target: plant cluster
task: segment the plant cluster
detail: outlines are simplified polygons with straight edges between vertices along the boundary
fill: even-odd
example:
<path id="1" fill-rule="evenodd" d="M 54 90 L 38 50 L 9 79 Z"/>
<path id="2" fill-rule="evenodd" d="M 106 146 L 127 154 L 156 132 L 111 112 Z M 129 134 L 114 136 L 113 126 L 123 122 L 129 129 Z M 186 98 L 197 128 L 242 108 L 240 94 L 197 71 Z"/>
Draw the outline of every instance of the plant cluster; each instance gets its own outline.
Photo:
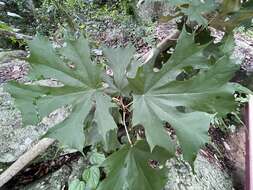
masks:
<path id="1" fill-rule="evenodd" d="M 41 33 L 48 35 L 58 27 L 55 25 L 64 25 L 66 22 L 70 28 L 76 30 L 81 30 L 85 28 L 85 23 L 93 19 L 94 21 L 99 20 L 103 20 L 107 17 L 111 17 L 114 20 L 119 22 L 119 21 L 123 20 L 124 16 L 130 14 L 134 15 L 134 9 L 132 1 L 99 1 L 91 0 L 93 1 L 75 0 L 44 0 L 36 11 L 35 15 L 37 20 L 38 25 L 37 30 Z"/>
<path id="2" fill-rule="evenodd" d="M 134 58 L 135 50 L 131 45 L 124 48 L 104 48 L 103 51 L 107 59 L 106 68 L 93 62 L 90 57 L 90 51 L 88 41 L 82 36 L 78 38 L 68 38 L 64 47 L 55 50 L 50 42 L 43 37 L 38 36 L 28 44 L 31 52 L 28 60 L 31 66 L 30 75 L 31 82 L 25 83 L 10 82 L 5 87 L 15 100 L 17 106 L 21 111 L 24 125 L 36 124 L 43 118 L 59 108 L 66 107 L 70 108 L 69 116 L 62 122 L 58 124 L 48 131 L 47 136 L 58 140 L 66 146 L 82 151 L 85 146 L 97 147 L 109 156 L 103 161 L 90 158 L 92 167 L 85 170 L 82 181 L 77 180 L 70 184 L 70 189 L 92 189 L 105 190 L 112 189 L 119 190 L 123 189 L 136 190 L 161 190 L 166 182 L 166 172 L 165 162 L 174 155 L 179 146 L 183 157 L 193 167 L 196 156 L 200 148 L 209 142 L 208 130 L 215 117 L 221 117 L 236 110 L 236 103 L 234 97 L 235 92 L 249 93 L 247 89 L 230 81 L 234 74 L 239 68 L 231 56 L 234 44 L 230 31 L 234 26 L 238 26 L 238 20 L 247 22 L 249 18 L 244 15 L 252 15 L 252 2 L 239 3 L 238 8 L 226 0 L 219 6 L 212 0 L 203 1 L 197 0 L 169 0 L 178 8 L 178 14 L 183 14 L 182 20 L 183 24 L 176 45 L 172 46 L 173 50 L 167 61 L 158 68 L 156 66 L 156 59 L 159 54 L 159 49 L 155 49 L 151 58 L 145 65 Z M 214 44 L 208 33 L 202 28 L 208 25 L 216 26 L 218 24 L 227 33 L 220 43 Z M 38 85 L 35 81 L 56 79 L 60 84 L 54 86 Z M 100 172 L 99 167 L 104 169 L 106 176 L 99 184 Z M 215 18 L 206 18 L 206 14 L 216 10 Z M 197 22 L 193 30 L 187 25 L 188 21 Z M 112 74 L 108 76 L 108 68 L 112 70 Z M 171 129 L 175 132 L 175 136 L 170 134 Z"/>

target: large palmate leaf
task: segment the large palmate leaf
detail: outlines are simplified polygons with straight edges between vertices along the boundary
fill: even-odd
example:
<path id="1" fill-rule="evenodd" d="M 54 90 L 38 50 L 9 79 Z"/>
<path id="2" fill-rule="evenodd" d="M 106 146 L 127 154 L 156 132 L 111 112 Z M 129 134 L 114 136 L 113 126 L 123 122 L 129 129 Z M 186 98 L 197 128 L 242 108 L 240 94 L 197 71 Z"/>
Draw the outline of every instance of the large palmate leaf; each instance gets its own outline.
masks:
<path id="1" fill-rule="evenodd" d="M 42 86 L 31 84 L 20 84 L 13 82 L 5 86 L 5 88 L 15 99 L 18 107 L 21 111 L 24 124 L 35 124 L 40 121 L 40 119 L 57 109 L 64 106 L 71 106 L 72 111 L 68 117 L 61 123 L 57 125 L 48 132 L 48 136 L 55 138 L 59 140 L 70 147 L 82 150 L 85 140 L 83 130 L 83 123 L 93 107 L 97 107 L 94 118 L 99 130 L 99 134 L 105 139 L 107 132 L 116 128 L 117 127 L 109 111 L 110 108 L 114 106 L 110 101 L 110 97 L 103 93 L 102 82 L 101 78 L 102 70 L 91 62 L 89 51 L 88 42 L 82 37 L 77 40 L 68 40 L 67 45 L 60 50 L 61 57 L 57 55 L 56 51 L 46 39 L 38 37 L 29 43 L 31 54 L 29 61 L 31 65 L 31 76 L 35 79 L 53 78 L 62 83 L 55 87 Z M 70 68 L 66 63 L 71 64 Z"/>
<path id="2" fill-rule="evenodd" d="M 175 6 L 179 8 L 181 12 L 188 16 L 189 20 L 191 21 L 195 21 L 199 24 L 203 25 L 207 25 L 208 23 L 207 19 L 203 17 L 203 14 L 209 13 L 215 10 L 217 6 L 215 0 L 167 0 L 170 4 Z"/>
<path id="3" fill-rule="evenodd" d="M 150 165 L 150 161 L 153 160 L 159 161 L 160 164 L 164 164 L 165 159 L 168 158 L 165 154 L 161 154 L 151 153 L 148 144 L 144 141 L 139 141 L 132 147 L 129 145 L 125 145 L 122 149 L 108 157 L 103 165 L 105 166 L 108 174 L 106 178 L 99 186 L 98 190 L 123 190 L 127 189 L 132 190 L 158 190 L 162 189 L 166 182 L 166 172 L 165 168 L 161 169 L 157 168 L 152 168 Z"/>
<path id="4" fill-rule="evenodd" d="M 218 113 L 223 115 L 233 110 L 235 107 L 233 96 L 234 90 L 234 85 L 228 82 L 238 68 L 226 54 L 218 60 L 212 65 L 208 65 L 203 56 L 203 51 L 205 46 L 201 48 L 193 44 L 185 30 L 183 30 L 173 55 L 160 71 L 156 72 L 153 71 L 153 65 L 149 63 L 139 68 L 138 72 L 135 78 L 129 78 L 130 85 L 133 90 L 133 125 L 140 124 L 144 126 L 147 140 L 152 149 L 156 145 L 166 148 L 171 151 L 170 140 L 163 127 L 165 122 L 169 122 L 172 127 L 176 130 L 176 134 L 183 151 L 184 158 L 192 164 L 198 150 L 202 146 L 208 141 L 208 128 L 213 115 Z M 176 75 L 186 66 L 191 66 L 194 68 L 202 68 L 197 75 L 187 80 L 182 81 L 176 80 Z M 210 67 L 207 69 L 202 69 L 206 67 Z"/>

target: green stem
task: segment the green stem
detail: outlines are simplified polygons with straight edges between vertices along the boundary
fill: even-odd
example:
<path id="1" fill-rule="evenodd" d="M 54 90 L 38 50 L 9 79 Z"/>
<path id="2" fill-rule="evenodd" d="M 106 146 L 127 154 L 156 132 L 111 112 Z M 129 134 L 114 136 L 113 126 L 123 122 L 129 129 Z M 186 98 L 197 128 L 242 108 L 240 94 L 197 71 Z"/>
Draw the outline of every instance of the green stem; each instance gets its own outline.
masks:
<path id="1" fill-rule="evenodd" d="M 132 148 L 133 144 L 132 142 L 129 134 L 128 131 L 126 124 L 125 120 L 126 121 L 125 115 L 126 117 L 126 113 L 124 109 L 123 112 L 123 123 L 126 133 L 128 140 Z"/>

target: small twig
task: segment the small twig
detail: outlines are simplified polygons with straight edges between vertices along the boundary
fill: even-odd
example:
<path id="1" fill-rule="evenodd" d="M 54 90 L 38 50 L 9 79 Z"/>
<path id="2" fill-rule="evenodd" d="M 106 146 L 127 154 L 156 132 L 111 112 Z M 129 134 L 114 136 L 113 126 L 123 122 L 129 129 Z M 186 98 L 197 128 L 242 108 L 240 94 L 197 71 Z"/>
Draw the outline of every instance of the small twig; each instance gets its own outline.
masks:
<path id="1" fill-rule="evenodd" d="M 114 97 L 112 99 L 117 105 L 122 106 L 120 100 L 118 98 Z"/>
<path id="2" fill-rule="evenodd" d="M 44 153 L 47 149 L 49 146 L 53 144 L 55 140 L 50 138 L 43 138 L 35 145 L 20 157 L 7 169 L 0 175 L 0 188 L 5 184 L 20 171 L 33 160 L 42 153 Z"/>
<path id="3" fill-rule="evenodd" d="M 122 120 L 125 131 L 129 142 L 132 148 L 133 144 L 130 137 L 127 127 L 126 122 L 126 114 L 127 110 L 129 112 L 128 108 L 133 102 L 128 103 L 130 104 L 124 105 L 122 97 L 119 97 L 119 99 L 114 97 L 113 99 L 112 97 L 113 101 L 114 101 L 121 107 L 123 112 L 123 116 Z"/>
<path id="4" fill-rule="evenodd" d="M 132 102 L 134 101 L 131 102 L 125 106 L 127 108 L 134 103 Z"/>
<path id="5" fill-rule="evenodd" d="M 128 107 L 129 103 L 126 107 L 123 102 L 123 98 L 121 97 L 120 96 L 119 102 L 122 108 L 123 114 L 123 119 L 122 117 L 123 123 L 123 125 L 125 129 L 128 140 L 132 148 L 133 144 L 130 137 L 127 127 L 126 122 L 126 112 L 128 111 Z"/>

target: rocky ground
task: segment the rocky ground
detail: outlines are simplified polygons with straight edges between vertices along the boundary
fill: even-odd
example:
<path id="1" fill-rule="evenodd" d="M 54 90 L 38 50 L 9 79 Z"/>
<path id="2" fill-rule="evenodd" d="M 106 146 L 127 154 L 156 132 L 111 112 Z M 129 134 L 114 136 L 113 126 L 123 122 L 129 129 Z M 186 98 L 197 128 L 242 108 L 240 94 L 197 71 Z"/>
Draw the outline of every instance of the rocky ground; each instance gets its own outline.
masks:
<path id="1" fill-rule="evenodd" d="M 195 174 L 191 171 L 189 166 L 179 158 L 168 161 L 167 166 L 169 169 L 168 182 L 164 190 L 231 190 L 235 188 L 240 189 L 243 184 L 245 165 L 245 128 L 241 127 L 232 131 L 224 133 L 218 129 L 209 130 L 212 137 L 213 144 L 199 152 L 198 156 L 195 163 Z M 29 69 L 29 64 L 23 59 L 28 56 L 29 52 L 23 50 L 13 51 L 2 50 L 0 53 L 0 157 L 0 174 L 11 163 L 14 161 L 34 144 L 51 127 L 66 117 L 67 111 L 63 109 L 53 113 L 36 126 L 29 126 L 21 127 L 22 120 L 19 112 L 9 94 L 3 91 L 3 84 L 10 80 L 27 81 L 26 75 Z M 63 151 L 59 145 L 55 144 L 43 155 L 39 158 L 31 165 L 19 174 L 18 178 L 15 178 L 4 188 L 11 189 L 35 190 L 40 189 L 55 190 L 66 189 L 66 184 L 73 179 L 79 177 L 86 166 L 87 168 L 87 161 L 77 153 L 73 153 L 71 150 Z M 144 54 L 157 42 L 163 39 L 169 32 L 175 28 L 174 24 L 149 24 L 137 29 L 135 23 L 126 30 L 126 25 L 118 23 L 113 19 L 109 17 L 101 21 L 102 16 L 100 15 L 95 22 L 88 19 L 85 20 L 86 30 L 92 39 L 96 39 L 97 43 L 92 50 L 96 59 L 101 59 L 102 53 L 98 45 L 103 43 L 112 47 L 120 45 L 125 45 L 130 42 L 133 42 L 139 54 Z M 253 35 L 240 31 L 235 33 L 236 44 L 235 57 L 243 61 L 241 72 L 238 75 L 237 80 L 248 85 L 252 85 L 253 61 Z M 151 8 L 146 4 L 144 7 L 140 7 L 140 14 L 143 19 L 150 19 L 150 11 L 142 11 Z M 141 36 L 139 30 L 144 30 Z M 14 182 L 20 186 L 13 186 Z M 219 33 L 215 37 L 221 37 Z"/>

